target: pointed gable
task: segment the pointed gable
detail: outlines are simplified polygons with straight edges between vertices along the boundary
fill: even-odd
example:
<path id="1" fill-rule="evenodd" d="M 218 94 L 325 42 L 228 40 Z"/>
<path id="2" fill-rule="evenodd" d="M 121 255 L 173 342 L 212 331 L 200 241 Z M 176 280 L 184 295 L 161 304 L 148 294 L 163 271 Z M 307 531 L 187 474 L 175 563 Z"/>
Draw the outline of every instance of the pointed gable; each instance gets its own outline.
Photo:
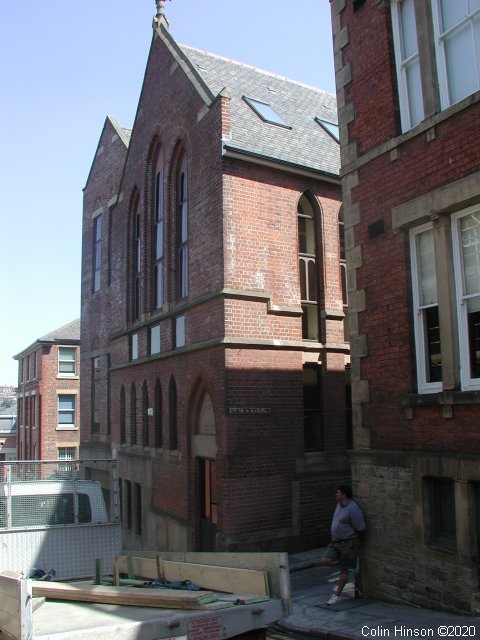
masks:
<path id="1" fill-rule="evenodd" d="M 267 160 L 338 177 L 340 169 L 340 152 L 338 139 L 318 122 L 323 121 L 336 128 L 337 118 L 336 98 L 334 94 L 264 71 L 254 67 L 184 45 L 178 44 L 162 22 L 154 32 L 145 78 L 147 78 L 149 66 L 160 51 L 168 51 L 171 57 L 170 75 L 178 68 L 182 70 L 206 108 L 210 108 L 221 95 L 229 98 L 231 112 L 230 133 L 222 142 L 223 154 L 240 154 L 247 157 Z M 263 119 L 252 107 L 248 99 L 255 101 L 273 110 L 285 126 Z M 165 48 L 159 49 L 154 46 L 157 39 L 161 41 Z"/>
<path id="2" fill-rule="evenodd" d="M 88 188 L 93 174 L 104 177 L 107 173 L 111 173 L 114 169 L 121 173 L 126 158 L 128 146 L 130 142 L 131 130 L 121 127 L 117 120 L 112 116 L 107 116 L 105 120 L 91 167 L 86 182 L 84 190 Z M 108 164 L 112 165 L 113 161 L 113 165 L 108 171 Z"/>

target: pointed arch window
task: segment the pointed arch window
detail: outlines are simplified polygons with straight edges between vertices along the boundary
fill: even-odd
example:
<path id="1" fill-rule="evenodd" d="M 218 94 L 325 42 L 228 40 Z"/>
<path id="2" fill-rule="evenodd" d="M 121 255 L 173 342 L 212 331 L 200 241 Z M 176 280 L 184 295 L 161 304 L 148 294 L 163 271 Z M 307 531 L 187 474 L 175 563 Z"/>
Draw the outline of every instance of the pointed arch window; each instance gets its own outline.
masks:
<path id="1" fill-rule="evenodd" d="M 341 206 L 339 213 L 339 229 L 340 261 L 340 279 L 342 290 L 342 302 L 344 314 L 344 337 L 345 341 L 349 341 L 348 311 L 348 302 L 347 279 L 346 250 L 345 252 L 345 229 L 343 213 L 343 209 Z"/>
<path id="2" fill-rule="evenodd" d="M 98 215 L 93 221 L 93 293 L 100 291 L 101 273 L 102 251 L 102 215 Z"/>
<path id="3" fill-rule="evenodd" d="M 133 383 L 131 387 L 130 400 L 130 444 L 136 444 L 137 442 L 136 423 L 137 425 L 137 410 L 136 389 Z"/>
<path id="4" fill-rule="evenodd" d="M 163 431 L 162 408 L 163 410 L 162 401 L 162 390 L 161 385 L 158 379 L 155 386 L 154 411 L 154 447 L 159 448 L 163 447 Z"/>
<path id="5" fill-rule="evenodd" d="M 169 386 L 169 449 L 174 450 L 178 449 L 178 437 L 177 414 L 177 390 L 175 380 L 171 378 Z"/>
<path id="6" fill-rule="evenodd" d="M 317 266 L 315 224 L 315 211 L 308 198 L 303 194 L 299 201 L 297 210 L 298 218 L 298 245 L 301 303 L 303 313 L 302 320 L 302 338 L 306 340 L 318 340 L 318 328 L 317 287 Z"/>
<path id="7" fill-rule="evenodd" d="M 177 260 L 178 288 L 178 296 L 180 299 L 185 298 L 188 294 L 188 202 L 188 187 L 187 164 L 187 156 L 183 152 L 179 165 L 179 169 L 177 179 Z"/>
<path id="8" fill-rule="evenodd" d="M 155 309 L 162 309 L 164 302 L 164 181 L 163 158 L 163 153 L 160 149 L 157 160 L 155 174 L 155 186 L 154 231 L 153 235 L 154 249 L 154 272 L 153 276 L 154 282 L 154 305 Z"/>
<path id="9" fill-rule="evenodd" d="M 216 435 L 216 424 L 214 410 L 212 400 L 210 394 L 206 391 L 204 391 L 199 409 L 196 428 L 199 434 L 206 435 Z"/>
<path id="10" fill-rule="evenodd" d="M 141 303 L 140 298 L 141 286 L 140 282 L 141 278 L 141 222 L 139 202 L 139 197 L 136 193 L 133 200 L 132 213 L 132 294 L 132 316 L 134 321 L 140 317 L 140 311 Z"/>

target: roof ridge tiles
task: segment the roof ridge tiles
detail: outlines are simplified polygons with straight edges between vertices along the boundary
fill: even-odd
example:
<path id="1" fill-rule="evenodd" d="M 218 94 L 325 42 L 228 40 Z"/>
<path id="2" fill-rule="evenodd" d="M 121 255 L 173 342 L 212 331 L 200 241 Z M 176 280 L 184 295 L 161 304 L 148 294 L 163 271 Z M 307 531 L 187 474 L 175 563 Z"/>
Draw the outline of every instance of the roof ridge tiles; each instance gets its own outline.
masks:
<path id="1" fill-rule="evenodd" d="M 255 66 L 213 53 L 203 49 L 179 43 L 179 47 L 183 50 L 189 51 L 189 50 L 226 62 L 237 65 L 246 69 L 258 72 L 264 75 L 296 85 L 311 90 L 320 94 L 325 94 L 336 97 L 334 93 L 287 77 L 260 68 Z"/>

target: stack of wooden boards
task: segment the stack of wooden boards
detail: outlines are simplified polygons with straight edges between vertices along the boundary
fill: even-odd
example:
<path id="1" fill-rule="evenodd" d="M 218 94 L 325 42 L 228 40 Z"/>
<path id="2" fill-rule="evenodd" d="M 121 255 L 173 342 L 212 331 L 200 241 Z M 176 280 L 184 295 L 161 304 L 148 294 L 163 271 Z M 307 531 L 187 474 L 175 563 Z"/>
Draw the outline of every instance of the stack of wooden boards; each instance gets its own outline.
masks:
<path id="1" fill-rule="evenodd" d="M 213 610 L 241 604 L 250 604 L 268 600 L 270 596 L 267 571 L 264 571 L 169 561 L 158 555 L 154 558 L 144 558 L 128 556 L 120 556 L 115 559 L 111 581 L 114 585 L 32 581 L 33 596 L 59 600 L 174 609 L 192 609 Z M 147 588 L 152 580 L 167 583 L 188 582 L 197 585 L 201 590 L 158 588 Z"/>

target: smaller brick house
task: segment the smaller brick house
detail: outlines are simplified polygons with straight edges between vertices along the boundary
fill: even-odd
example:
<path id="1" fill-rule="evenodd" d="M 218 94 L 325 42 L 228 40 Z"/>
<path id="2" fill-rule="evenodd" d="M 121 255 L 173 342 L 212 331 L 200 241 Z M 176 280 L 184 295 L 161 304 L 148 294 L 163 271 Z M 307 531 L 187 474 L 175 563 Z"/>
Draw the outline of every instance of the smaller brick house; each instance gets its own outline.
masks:
<path id="1" fill-rule="evenodd" d="M 38 339 L 13 358 L 19 362 L 18 388 L 17 395 L 18 400 L 17 441 L 18 460 L 50 460 L 73 459 L 78 458 L 80 414 L 80 378 L 79 374 L 80 354 L 80 320 L 76 320 L 61 327 Z"/>

